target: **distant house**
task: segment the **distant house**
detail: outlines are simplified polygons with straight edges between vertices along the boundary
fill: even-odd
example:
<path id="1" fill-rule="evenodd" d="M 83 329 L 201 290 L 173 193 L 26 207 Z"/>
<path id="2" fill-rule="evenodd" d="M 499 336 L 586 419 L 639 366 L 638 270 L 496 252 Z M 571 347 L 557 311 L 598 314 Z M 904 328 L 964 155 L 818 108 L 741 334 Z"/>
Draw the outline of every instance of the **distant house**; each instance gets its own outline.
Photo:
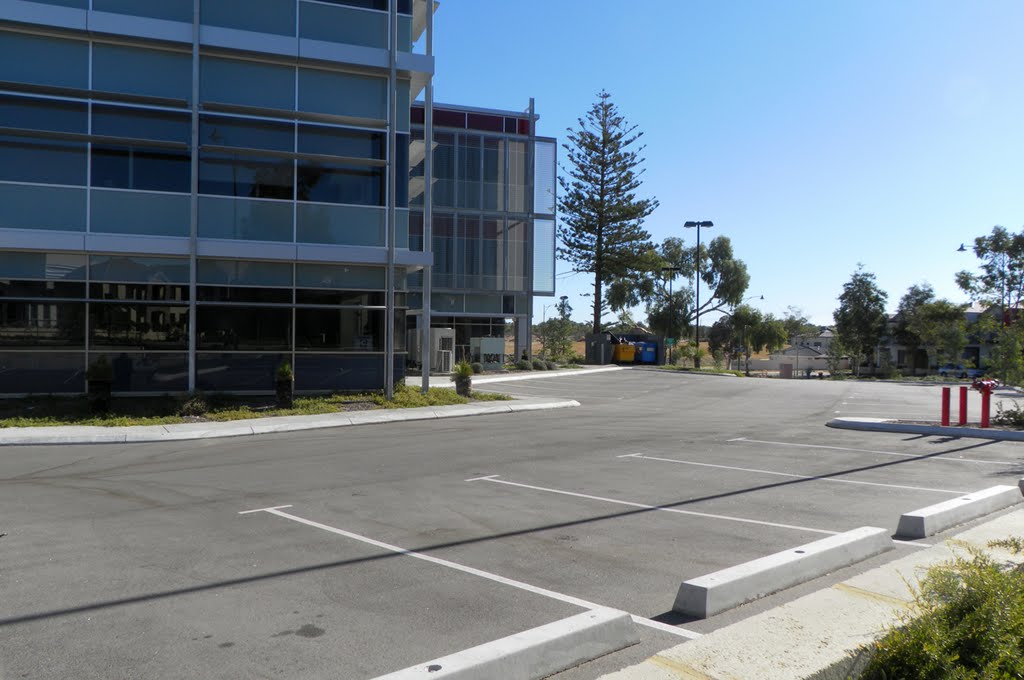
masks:
<path id="1" fill-rule="evenodd" d="M 829 327 L 819 327 L 817 333 L 802 334 L 793 336 L 790 340 L 790 347 L 783 352 L 799 352 L 803 349 L 815 351 L 820 355 L 827 355 L 830 347 L 835 338 L 834 332 Z"/>
<path id="2" fill-rule="evenodd" d="M 888 319 L 886 336 L 883 337 L 876 349 L 876 366 L 881 365 L 886 357 L 894 368 L 911 371 L 937 369 L 936 361 L 933 357 L 929 357 L 925 348 L 914 348 L 895 342 L 893 335 L 897 318 L 893 315 Z M 998 316 L 1000 311 L 997 307 L 973 304 L 965 309 L 965 320 L 968 326 L 968 342 L 959 360 L 960 363 L 968 364 L 978 367 L 983 367 L 987 365 L 994 339 L 988 335 L 982 336 L 971 332 L 971 328 L 983 314 Z"/>

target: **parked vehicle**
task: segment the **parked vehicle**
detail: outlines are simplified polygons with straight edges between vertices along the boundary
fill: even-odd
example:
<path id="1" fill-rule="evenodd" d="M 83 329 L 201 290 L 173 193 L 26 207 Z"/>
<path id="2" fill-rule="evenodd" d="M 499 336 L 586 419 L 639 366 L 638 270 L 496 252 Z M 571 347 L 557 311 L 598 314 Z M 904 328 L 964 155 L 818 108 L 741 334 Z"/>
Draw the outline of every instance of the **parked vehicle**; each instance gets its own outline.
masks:
<path id="1" fill-rule="evenodd" d="M 961 364 L 946 363 L 938 369 L 938 374 L 943 377 L 951 377 L 976 379 L 981 377 L 986 373 L 985 369 L 977 368 L 966 368 Z"/>

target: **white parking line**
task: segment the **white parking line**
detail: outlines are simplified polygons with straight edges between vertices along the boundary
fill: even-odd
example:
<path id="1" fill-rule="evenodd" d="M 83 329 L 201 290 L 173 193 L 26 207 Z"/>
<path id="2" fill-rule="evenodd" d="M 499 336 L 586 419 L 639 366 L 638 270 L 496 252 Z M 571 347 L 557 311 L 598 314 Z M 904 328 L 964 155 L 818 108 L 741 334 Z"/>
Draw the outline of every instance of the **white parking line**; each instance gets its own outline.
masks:
<path id="1" fill-rule="evenodd" d="M 240 512 L 239 514 L 250 514 L 263 512 L 380 548 L 384 550 L 422 560 L 526 591 L 587 609 L 607 609 L 605 606 L 484 571 L 422 553 L 406 549 L 288 513 L 282 512 L 280 508 L 293 507 L 286 505 Z M 691 640 L 701 637 L 700 633 L 662 623 L 636 615 L 630 615 L 635 623 Z"/>
<path id="2" fill-rule="evenodd" d="M 813 528 L 724 515 L 715 514 L 644 504 L 556 489 L 525 484 L 499 479 L 498 475 L 478 480 L 494 483 L 580 498 L 639 508 L 721 520 L 802 531 L 830 535 L 834 535 L 840 532 Z"/>
<path id="3" fill-rule="evenodd" d="M 757 440 L 742 437 L 727 440 L 727 443 L 746 443 L 801 448 L 807 448 L 878 454 L 912 459 L 931 460 L 955 463 L 985 464 L 1009 466 L 1016 466 L 1022 464 L 1018 462 L 1012 462 L 977 459 L 947 458 L 934 454 L 910 454 L 886 451 L 834 446 Z"/>
<path id="4" fill-rule="evenodd" d="M 619 458 L 642 459 L 662 462 L 721 469 L 744 472 L 826 482 L 860 485 L 929 492 L 945 493 L 955 495 L 963 495 L 970 491 L 932 488 L 844 479 L 819 475 L 804 475 L 774 471 L 737 467 L 724 465 L 657 457 L 639 453 L 617 456 Z"/>

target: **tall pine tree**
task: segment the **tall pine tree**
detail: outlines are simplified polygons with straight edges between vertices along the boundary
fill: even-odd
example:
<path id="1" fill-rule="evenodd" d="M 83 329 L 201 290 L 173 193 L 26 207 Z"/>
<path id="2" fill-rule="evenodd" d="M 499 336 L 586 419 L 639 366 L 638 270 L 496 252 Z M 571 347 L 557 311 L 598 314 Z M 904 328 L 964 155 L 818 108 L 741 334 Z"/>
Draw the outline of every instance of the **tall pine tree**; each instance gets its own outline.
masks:
<path id="1" fill-rule="evenodd" d="M 651 248 L 650 235 L 643 227 L 643 222 L 658 206 L 657 199 L 637 199 L 640 182 L 643 146 L 635 146 L 643 133 L 625 120 L 607 92 L 602 91 L 586 116 L 579 119 L 578 130 L 569 129 L 568 142 L 562 146 L 568 154 L 567 175 L 558 177 L 562 193 L 559 203 L 561 223 L 557 232 L 561 243 L 558 249 L 560 257 L 571 264 L 574 272 L 594 273 L 594 300 L 593 333 L 600 332 L 604 286 L 640 266 L 646 252 Z"/>

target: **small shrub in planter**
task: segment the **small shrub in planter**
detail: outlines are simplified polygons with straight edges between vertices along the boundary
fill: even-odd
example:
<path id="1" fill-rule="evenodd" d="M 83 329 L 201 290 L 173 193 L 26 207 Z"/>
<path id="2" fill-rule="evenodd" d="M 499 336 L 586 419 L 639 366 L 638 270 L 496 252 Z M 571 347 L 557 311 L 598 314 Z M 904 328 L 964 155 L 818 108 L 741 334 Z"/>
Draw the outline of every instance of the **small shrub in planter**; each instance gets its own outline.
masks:
<path id="1" fill-rule="evenodd" d="M 196 417 L 205 415 L 210 410 L 210 406 L 205 396 L 200 392 L 195 392 L 186 397 L 179 408 L 179 415 Z"/>
<path id="2" fill-rule="evenodd" d="M 548 369 L 545 362 L 539 359 L 534 359 L 532 362 L 532 366 L 533 370 L 543 371 Z"/>
<path id="3" fill-rule="evenodd" d="M 515 365 L 516 369 L 524 371 L 529 371 L 533 370 L 533 365 L 527 360 L 523 359 L 518 361 Z"/>
<path id="4" fill-rule="evenodd" d="M 455 365 L 452 375 L 454 381 L 457 395 L 467 398 L 471 396 L 471 387 L 474 370 L 472 365 L 466 361 L 462 361 Z"/>
<path id="5" fill-rule="evenodd" d="M 113 369 L 106 357 L 101 355 L 88 367 L 86 374 L 89 400 L 92 411 L 96 413 L 108 413 L 111 405 L 111 394 L 113 378 Z"/>
<path id="6" fill-rule="evenodd" d="M 555 362 L 551 361 L 547 361 L 545 362 L 547 370 L 556 370 L 559 368 L 557 364 Z"/>
<path id="7" fill-rule="evenodd" d="M 277 368 L 275 379 L 275 388 L 277 404 L 278 408 L 292 408 L 294 401 L 294 373 L 289 361 L 285 361 Z"/>
<path id="8" fill-rule="evenodd" d="M 471 365 L 473 374 L 479 374 L 483 373 L 484 369 L 483 365 L 479 362 L 473 362 Z"/>

